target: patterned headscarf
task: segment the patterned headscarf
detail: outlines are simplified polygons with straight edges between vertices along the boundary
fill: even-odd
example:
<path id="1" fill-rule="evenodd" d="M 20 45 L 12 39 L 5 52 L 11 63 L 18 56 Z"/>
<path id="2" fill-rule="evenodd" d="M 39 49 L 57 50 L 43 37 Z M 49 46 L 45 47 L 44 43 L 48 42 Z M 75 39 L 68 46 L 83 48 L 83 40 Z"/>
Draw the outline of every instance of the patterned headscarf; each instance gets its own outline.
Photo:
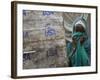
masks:
<path id="1" fill-rule="evenodd" d="M 78 18 L 74 21 L 72 25 L 73 29 L 72 33 L 76 32 L 75 31 L 76 26 L 79 24 L 81 24 L 84 29 L 86 31 L 86 29 L 87 25 L 85 24 L 87 24 L 85 20 L 81 17 Z M 85 33 L 86 33 L 86 32 L 85 32 Z"/>

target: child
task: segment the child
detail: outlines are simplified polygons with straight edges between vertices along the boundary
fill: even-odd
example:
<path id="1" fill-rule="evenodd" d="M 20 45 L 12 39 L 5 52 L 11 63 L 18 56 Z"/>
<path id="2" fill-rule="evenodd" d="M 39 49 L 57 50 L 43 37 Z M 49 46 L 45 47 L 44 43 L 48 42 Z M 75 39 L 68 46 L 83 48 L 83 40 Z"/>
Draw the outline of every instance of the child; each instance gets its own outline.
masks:
<path id="1" fill-rule="evenodd" d="M 67 51 L 69 59 L 69 64 L 71 65 L 68 65 L 73 67 L 74 66 L 89 66 L 90 64 L 90 59 L 89 54 L 90 56 L 90 51 L 87 50 L 90 50 L 88 45 L 88 47 L 85 46 L 89 44 L 85 44 L 90 42 L 86 42 L 88 41 L 88 38 L 86 32 L 86 28 L 85 21 L 83 20 L 78 20 L 73 26 L 72 41 L 72 43 L 68 43 L 67 46 Z"/>

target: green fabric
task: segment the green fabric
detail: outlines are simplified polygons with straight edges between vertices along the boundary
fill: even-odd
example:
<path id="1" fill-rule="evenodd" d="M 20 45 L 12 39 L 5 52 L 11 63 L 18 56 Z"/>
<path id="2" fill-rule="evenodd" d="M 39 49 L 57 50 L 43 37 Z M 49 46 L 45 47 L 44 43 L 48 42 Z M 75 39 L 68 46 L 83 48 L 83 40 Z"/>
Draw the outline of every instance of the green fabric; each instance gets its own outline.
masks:
<path id="1" fill-rule="evenodd" d="M 89 61 L 88 56 L 84 48 L 83 44 L 80 43 L 80 38 L 81 36 L 85 36 L 85 34 L 80 32 L 74 32 L 72 37 L 74 37 L 77 41 L 76 49 L 74 53 L 70 56 L 71 64 L 73 66 L 88 66 L 89 65 Z"/>

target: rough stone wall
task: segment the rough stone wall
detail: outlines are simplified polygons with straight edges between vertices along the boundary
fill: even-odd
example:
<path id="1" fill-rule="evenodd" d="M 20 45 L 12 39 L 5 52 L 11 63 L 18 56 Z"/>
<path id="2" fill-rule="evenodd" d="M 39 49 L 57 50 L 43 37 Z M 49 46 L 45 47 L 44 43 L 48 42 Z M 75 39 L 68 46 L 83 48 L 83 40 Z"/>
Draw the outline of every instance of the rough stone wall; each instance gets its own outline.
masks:
<path id="1" fill-rule="evenodd" d="M 68 65 L 68 60 L 66 50 L 65 33 L 63 26 L 63 17 L 61 12 L 44 11 L 38 11 L 24 10 L 23 13 L 23 69 L 27 69 L 40 68 L 47 68 L 54 67 L 52 68 L 59 67 L 67 67 Z"/>

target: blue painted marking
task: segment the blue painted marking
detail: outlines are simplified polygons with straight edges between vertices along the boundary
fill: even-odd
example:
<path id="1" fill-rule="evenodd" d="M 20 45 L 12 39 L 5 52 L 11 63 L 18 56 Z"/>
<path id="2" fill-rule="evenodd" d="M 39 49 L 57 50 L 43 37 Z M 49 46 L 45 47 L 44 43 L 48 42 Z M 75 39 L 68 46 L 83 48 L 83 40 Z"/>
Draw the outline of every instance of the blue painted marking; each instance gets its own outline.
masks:
<path id="1" fill-rule="evenodd" d="M 24 62 L 26 60 L 31 60 L 31 55 L 29 54 L 23 54 L 23 58 Z"/>
<path id="2" fill-rule="evenodd" d="M 56 31 L 53 29 L 49 27 L 48 27 L 46 32 L 46 36 L 51 36 L 56 34 Z"/>
<path id="3" fill-rule="evenodd" d="M 23 32 L 23 36 L 24 38 L 28 37 L 28 32 Z"/>
<path id="4" fill-rule="evenodd" d="M 54 12 L 50 11 L 43 11 L 43 15 L 46 16 L 48 16 L 54 14 Z"/>
<path id="5" fill-rule="evenodd" d="M 23 15 L 26 16 L 26 10 L 23 10 Z"/>

